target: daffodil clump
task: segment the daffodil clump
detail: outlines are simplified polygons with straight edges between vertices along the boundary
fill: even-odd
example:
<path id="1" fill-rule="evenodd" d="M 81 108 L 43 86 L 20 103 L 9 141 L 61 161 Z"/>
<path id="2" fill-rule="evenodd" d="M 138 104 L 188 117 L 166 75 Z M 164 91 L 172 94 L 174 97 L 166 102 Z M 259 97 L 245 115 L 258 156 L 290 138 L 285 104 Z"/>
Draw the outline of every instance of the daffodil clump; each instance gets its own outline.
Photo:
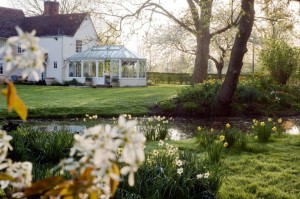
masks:
<path id="1" fill-rule="evenodd" d="M 279 118 L 277 121 L 272 118 L 267 118 L 269 119 L 258 121 L 260 120 L 253 119 L 253 124 L 251 127 L 255 135 L 255 139 L 256 139 L 262 142 L 268 142 L 268 141 L 272 134 L 277 133 L 281 135 L 282 131 L 281 125 L 282 121 L 282 118 Z"/>
<path id="2" fill-rule="evenodd" d="M 141 120 L 140 119 L 140 123 L 139 128 L 141 132 L 144 132 L 147 141 L 152 141 L 165 140 L 167 137 L 169 133 L 170 129 L 170 121 L 173 119 L 162 116 L 164 117 L 158 116 L 154 116 L 149 118 Z"/>
<path id="3" fill-rule="evenodd" d="M 136 183 L 134 187 L 130 188 L 126 187 L 125 183 L 120 184 L 119 188 L 116 194 L 118 198 L 130 198 L 134 196 L 136 198 L 164 198 L 168 199 L 179 198 L 198 198 L 213 197 L 217 192 L 219 183 L 223 175 L 220 169 L 216 169 L 216 166 L 212 167 L 206 159 L 197 156 L 197 154 L 190 151 L 181 151 L 176 147 L 164 141 L 160 140 L 156 149 L 152 150 L 147 153 L 145 162 L 140 167 L 136 175 Z"/>

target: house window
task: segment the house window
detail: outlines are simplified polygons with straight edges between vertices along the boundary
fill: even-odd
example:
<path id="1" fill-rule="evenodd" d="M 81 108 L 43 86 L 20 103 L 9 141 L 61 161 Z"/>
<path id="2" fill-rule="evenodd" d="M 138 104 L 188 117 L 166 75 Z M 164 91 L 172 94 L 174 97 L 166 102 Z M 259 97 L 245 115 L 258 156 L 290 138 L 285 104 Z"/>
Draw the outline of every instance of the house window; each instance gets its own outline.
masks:
<path id="1" fill-rule="evenodd" d="M 76 40 L 76 53 L 78 53 L 82 52 L 82 40 Z"/>
<path id="2" fill-rule="evenodd" d="M 21 44 L 18 44 L 17 47 L 17 54 L 21 54 L 23 51 L 21 47 Z"/>
<path id="3" fill-rule="evenodd" d="M 54 61 L 54 68 L 57 68 L 57 61 Z"/>
<path id="4" fill-rule="evenodd" d="M 3 63 L 0 63 L 0 74 L 3 74 Z"/>

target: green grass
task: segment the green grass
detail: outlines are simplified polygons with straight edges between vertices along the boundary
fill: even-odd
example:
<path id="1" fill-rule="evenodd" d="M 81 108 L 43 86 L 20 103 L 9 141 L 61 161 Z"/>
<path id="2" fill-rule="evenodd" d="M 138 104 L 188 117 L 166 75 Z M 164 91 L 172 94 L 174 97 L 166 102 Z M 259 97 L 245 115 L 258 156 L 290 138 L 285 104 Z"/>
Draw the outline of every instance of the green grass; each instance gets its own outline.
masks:
<path id="1" fill-rule="evenodd" d="M 85 114 L 96 114 L 105 117 L 117 116 L 125 113 L 140 116 L 151 114 L 150 107 L 159 101 L 170 98 L 176 95 L 177 90 L 183 86 L 165 85 L 146 87 L 118 88 L 88 88 L 72 87 L 50 86 L 17 85 L 17 91 L 19 95 L 29 109 L 29 118 L 42 117 L 44 118 L 49 117 L 75 117 L 82 116 Z M 0 97 L 0 117 L 16 117 L 16 114 L 12 113 L 7 113 L 5 97 Z"/>
<path id="2" fill-rule="evenodd" d="M 222 160 L 226 168 L 226 176 L 219 192 L 219 199 L 247 199 L 251 198 L 272 199 L 298 199 L 300 196 L 300 169 L 299 165 L 300 161 L 300 135 L 284 135 L 280 138 L 273 135 L 272 136 L 269 143 L 264 143 L 258 142 L 252 138 L 244 151 L 228 150 L 223 155 Z M 199 146 L 197 150 L 196 148 L 195 139 L 191 140 L 177 141 L 167 141 L 181 149 L 189 149 L 197 151 L 202 155 L 203 151 Z M 157 147 L 157 142 L 147 142 L 146 152 L 150 152 Z"/>
<path id="3" fill-rule="evenodd" d="M 252 141 L 248 148 L 248 152 L 242 152 L 238 154 L 228 154 L 225 159 L 225 163 L 228 168 L 228 174 L 220 190 L 220 198 L 225 199 L 246 199 L 250 198 L 279 199 L 295 199 L 300 197 L 300 169 L 299 165 L 300 161 L 300 136 L 294 136 L 290 135 L 283 138 L 272 138 L 271 142 L 265 144 Z"/>

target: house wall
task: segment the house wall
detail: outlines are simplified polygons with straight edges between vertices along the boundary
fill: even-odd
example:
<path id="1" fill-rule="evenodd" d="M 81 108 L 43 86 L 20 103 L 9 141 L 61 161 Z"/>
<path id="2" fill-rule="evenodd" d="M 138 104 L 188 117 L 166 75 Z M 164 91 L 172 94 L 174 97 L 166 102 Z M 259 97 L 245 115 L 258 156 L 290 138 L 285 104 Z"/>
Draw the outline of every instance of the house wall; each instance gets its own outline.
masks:
<path id="1" fill-rule="evenodd" d="M 146 86 L 146 78 L 127 78 L 125 79 L 119 79 L 119 83 L 120 87 L 133 86 Z"/>
<path id="2" fill-rule="evenodd" d="M 90 18 L 91 17 L 87 17 L 87 19 L 83 21 L 80 27 L 77 31 L 74 36 L 53 36 L 45 38 L 41 38 L 40 42 L 41 46 L 47 50 L 48 56 L 47 69 L 46 73 L 46 77 L 55 77 L 56 81 L 63 83 L 63 81 L 71 79 L 69 77 L 68 66 L 66 61 L 68 57 L 73 56 L 76 52 L 76 40 L 83 40 L 82 48 L 82 52 L 86 50 L 97 44 L 97 34 Z M 57 68 L 54 68 L 54 61 L 57 61 Z"/>

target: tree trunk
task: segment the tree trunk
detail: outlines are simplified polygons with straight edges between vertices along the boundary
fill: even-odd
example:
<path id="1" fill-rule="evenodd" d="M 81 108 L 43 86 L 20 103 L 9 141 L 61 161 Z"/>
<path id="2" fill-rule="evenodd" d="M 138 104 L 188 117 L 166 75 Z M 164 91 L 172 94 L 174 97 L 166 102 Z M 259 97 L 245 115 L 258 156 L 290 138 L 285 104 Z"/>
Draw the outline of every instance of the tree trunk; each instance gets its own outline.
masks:
<path id="1" fill-rule="evenodd" d="M 196 36 L 197 38 L 197 45 L 195 63 L 193 72 L 192 79 L 193 84 L 202 83 L 207 78 L 208 60 L 209 56 L 210 36 L 211 38 L 210 31 L 210 24 L 212 12 L 212 4 L 213 0 L 203 0 L 201 4 L 201 8 L 200 23 L 198 27 Z"/>
<path id="2" fill-rule="evenodd" d="M 197 38 L 197 48 L 195 62 L 193 73 L 193 84 L 202 83 L 207 78 L 208 60 L 209 52 L 210 40 L 208 37 L 207 39 Z"/>
<path id="3" fill-rule="evenodd" d="M 244 55 L 247 51 L 247 42 L 251 34 L 254 18 L 254 0 L 242 0 L 241 7 L 244 13 L 240 20 L 238 30 L 232 50 L 229 63 L 228 70 L 226 74 L 225 79 L 217 94 L 216 99 L 216 115 L 223 115 L 228 114 L 230 105 L 232 101 L 233 96 L 237 86 L 241 70 L 243 63 L 243 59 Z"/>
<path id="4" fill-rule="evenodd" d="M 218 79 L 220 79 L 221 81 L 222 77 L 222 74 L 223 64 L 221 65 L 220 63 L 220 66 L 216 66 L 217 70 Z"/>

